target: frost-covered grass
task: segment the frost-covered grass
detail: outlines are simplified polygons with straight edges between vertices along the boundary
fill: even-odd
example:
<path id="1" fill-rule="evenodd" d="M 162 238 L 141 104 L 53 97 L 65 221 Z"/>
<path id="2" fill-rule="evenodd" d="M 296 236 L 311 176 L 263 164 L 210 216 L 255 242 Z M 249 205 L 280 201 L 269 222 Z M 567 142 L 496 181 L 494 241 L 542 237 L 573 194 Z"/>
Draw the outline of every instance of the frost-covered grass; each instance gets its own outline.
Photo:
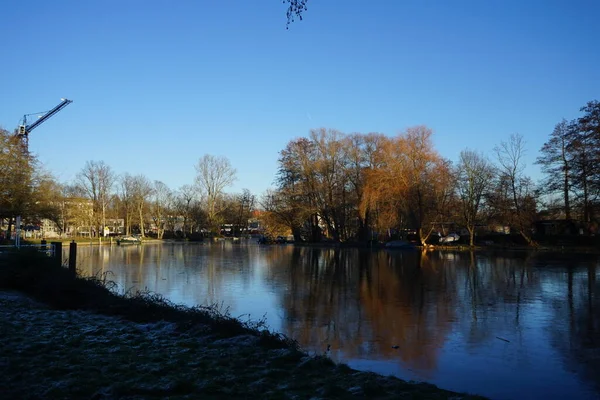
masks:
<path id="1" fill-rule="evenodd" d="M 275 399 L 310 398 L 468 398 L 430 385 L 405 382 L 395 378 L 353 370 L 321 356 L 310 356 L 298 349 L 295 342 L 283 336 L 263 330 L 260 324 L 242 323 L 211 308 L 187 308 L 173 305 L 159 296 L 143 293 L 122 297 L 110 292 L 102 280 L 74 278 L 65 269 L 49 266 L 35 255 L 20 255 L 0 260 L 0 388 L 3 398 L 48 398 L 85 399 L 124 398 L 136 399 L 155 398 L 269 398 Z"/>

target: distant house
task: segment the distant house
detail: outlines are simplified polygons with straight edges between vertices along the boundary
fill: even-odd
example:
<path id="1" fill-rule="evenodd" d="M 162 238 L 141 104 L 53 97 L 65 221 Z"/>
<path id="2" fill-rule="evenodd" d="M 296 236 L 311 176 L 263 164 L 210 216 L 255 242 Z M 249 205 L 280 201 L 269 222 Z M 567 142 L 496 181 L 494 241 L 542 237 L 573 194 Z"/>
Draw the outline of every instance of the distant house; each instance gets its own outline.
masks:
<path id="1" fill-rule="evenodd" d="M 250 234 L 258 234 L 261 232 L 262 228 L 261 224 L 259 219 L 255 218 L 250 218 L 248 221 L 248 230 Z"/>
<path id="2" fill-rule="evenodd" d="M 125 224 L 124 223 L 124 219 L 122 218 L 118 218 L 116 219 L 106 219 L 105 233 L 107 231 L 108 231 L 108 235 L 122 235 L 125 233 L 124 228 Z"/>

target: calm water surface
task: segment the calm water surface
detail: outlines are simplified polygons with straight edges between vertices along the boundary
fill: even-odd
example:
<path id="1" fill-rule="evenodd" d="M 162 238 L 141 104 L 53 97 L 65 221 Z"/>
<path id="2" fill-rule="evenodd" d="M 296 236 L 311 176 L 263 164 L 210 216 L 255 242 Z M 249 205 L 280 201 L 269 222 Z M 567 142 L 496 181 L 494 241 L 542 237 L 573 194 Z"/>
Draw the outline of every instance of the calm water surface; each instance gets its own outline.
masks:
<path id="1" fill-rule="evenodd" d="M 189 305 L 217 304 L 243 319 L 266 319 L 269 326 L 294 338 L 309 352 L 322 353 L 331 345 L 330 356 L 355 368 L 395 375 L 404 379 L 431 382 L 443 388 L 480 394 L 499 399 L 543 398 L 548 399 L 600 399 L 600 270 L 597 256 L 552 255 L 515 253 L 469 253 L 339 249 L 312 249 L 290 245 L 266 246 L 220 242 L 213 244 L 150 244 L 141 246 L 79 247 L 78 266 L 87 276 L 109 273 L 108 278 L 118 283 L 120 291 L 145 288 L 162 294 L 174 302 Z"/>

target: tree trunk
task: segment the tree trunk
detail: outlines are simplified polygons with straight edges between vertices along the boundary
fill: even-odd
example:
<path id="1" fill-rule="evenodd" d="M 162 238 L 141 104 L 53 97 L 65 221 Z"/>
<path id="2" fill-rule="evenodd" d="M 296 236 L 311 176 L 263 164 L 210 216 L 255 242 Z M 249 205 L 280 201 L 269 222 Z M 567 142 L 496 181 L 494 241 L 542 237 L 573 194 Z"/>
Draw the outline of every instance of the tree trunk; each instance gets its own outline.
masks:
<path id="1" fill-rule="evenodd" d="M 13 219 L 14 218 L 10 217 L 8 219 L 8 225 L 6 235 L 6 239 L 9 240 L 11 239 L 12 232 L 13 220 Z"/>
<path id="2" fill-rule="evenodd" d="M 536 242 L 532 239 L 530 235 L 529 235 L 522 229 L 520 229 L 519 232 L 523 238 L 524 238 L 528 245 L 528 246 L 537 247 L 537 242 Z"/>
<path id="3" fill-rule="evenodd" d="M 143 210 L 144 209 L 140 207 L 139 209 L 140 225 L 141 237 L 143 238 L 145 237 L 144 228 Z"/>
<path id="4" fill-rule="evenodd" d="M 321 241 L 321 230 L 318 224 L 318 217 L 315 213 L 311 219 L 311 242 L 316 243 Z"/>
<path id="5" fill-rule="evenodd" d="M 102 208 L 102 220 L 101 235 L 98 236 L 104 237 L 104 230 L 106 226 L 106 206 L 103 201 Z"/>
<path id="6" fill-rule="evenodd" d="M 301 230 L 299 227 L 295 226 L 294 226 L 290 228 L 294 237 L 294 241 L 299 243 L 300 242 L 302 241 Z"/>
<path id="7" fill-rule="evenodd" d="M 571 218 L 570 206 L 569 191 L 569 181 L 568 170 L 569 169 L 565 168 L 564 181 L 564 185 L 563 189 L 564 195 L 565 219 L 570 220 Z"/>
<path id="8" fill-rule="evenodd" d="M 526 231 L 526 228 L 523 222 L 523 211 L 520 205 L 519 201 L 517 197 L 517 190 L 515 180 L 511 176 L 511 186 L 513 197 L 513 202 L 515 209 L 517 220 L 519 227 L 519 232 L 526 242 L 528 246 L 537 247 L 537 244 Z"/>
<path id="9" fill-rule="evenodd" d="M 425 234 L 424 230 L 421 228 L 420 227 L 418 231 L 419 235 L 419 238 L 422 246 L 424 247 L 428 246 L 426 242 L 430 236 L 433 231 L 433 227 Z"/>
<path id="10" fill-rule="evenodd" d="M 131 216 L 128 210 L 126 210 L 125 219 L 125 235 L 130 235 L 131 233 L 131 225 L 130 220 Z"/>

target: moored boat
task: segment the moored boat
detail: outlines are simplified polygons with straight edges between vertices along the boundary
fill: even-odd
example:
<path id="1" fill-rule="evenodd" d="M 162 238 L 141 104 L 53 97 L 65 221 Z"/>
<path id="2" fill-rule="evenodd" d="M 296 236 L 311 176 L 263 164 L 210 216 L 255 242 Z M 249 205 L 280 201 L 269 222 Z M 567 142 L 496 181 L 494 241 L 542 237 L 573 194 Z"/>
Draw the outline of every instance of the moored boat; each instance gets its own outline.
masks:
<path id="1" fill-rule="evenodd" d="M 128 236 L 122 237 L 117 239 L 117 245 L 126 244 L 139 244 L 143 243 L 141 237 L 133 235 Z"/>

